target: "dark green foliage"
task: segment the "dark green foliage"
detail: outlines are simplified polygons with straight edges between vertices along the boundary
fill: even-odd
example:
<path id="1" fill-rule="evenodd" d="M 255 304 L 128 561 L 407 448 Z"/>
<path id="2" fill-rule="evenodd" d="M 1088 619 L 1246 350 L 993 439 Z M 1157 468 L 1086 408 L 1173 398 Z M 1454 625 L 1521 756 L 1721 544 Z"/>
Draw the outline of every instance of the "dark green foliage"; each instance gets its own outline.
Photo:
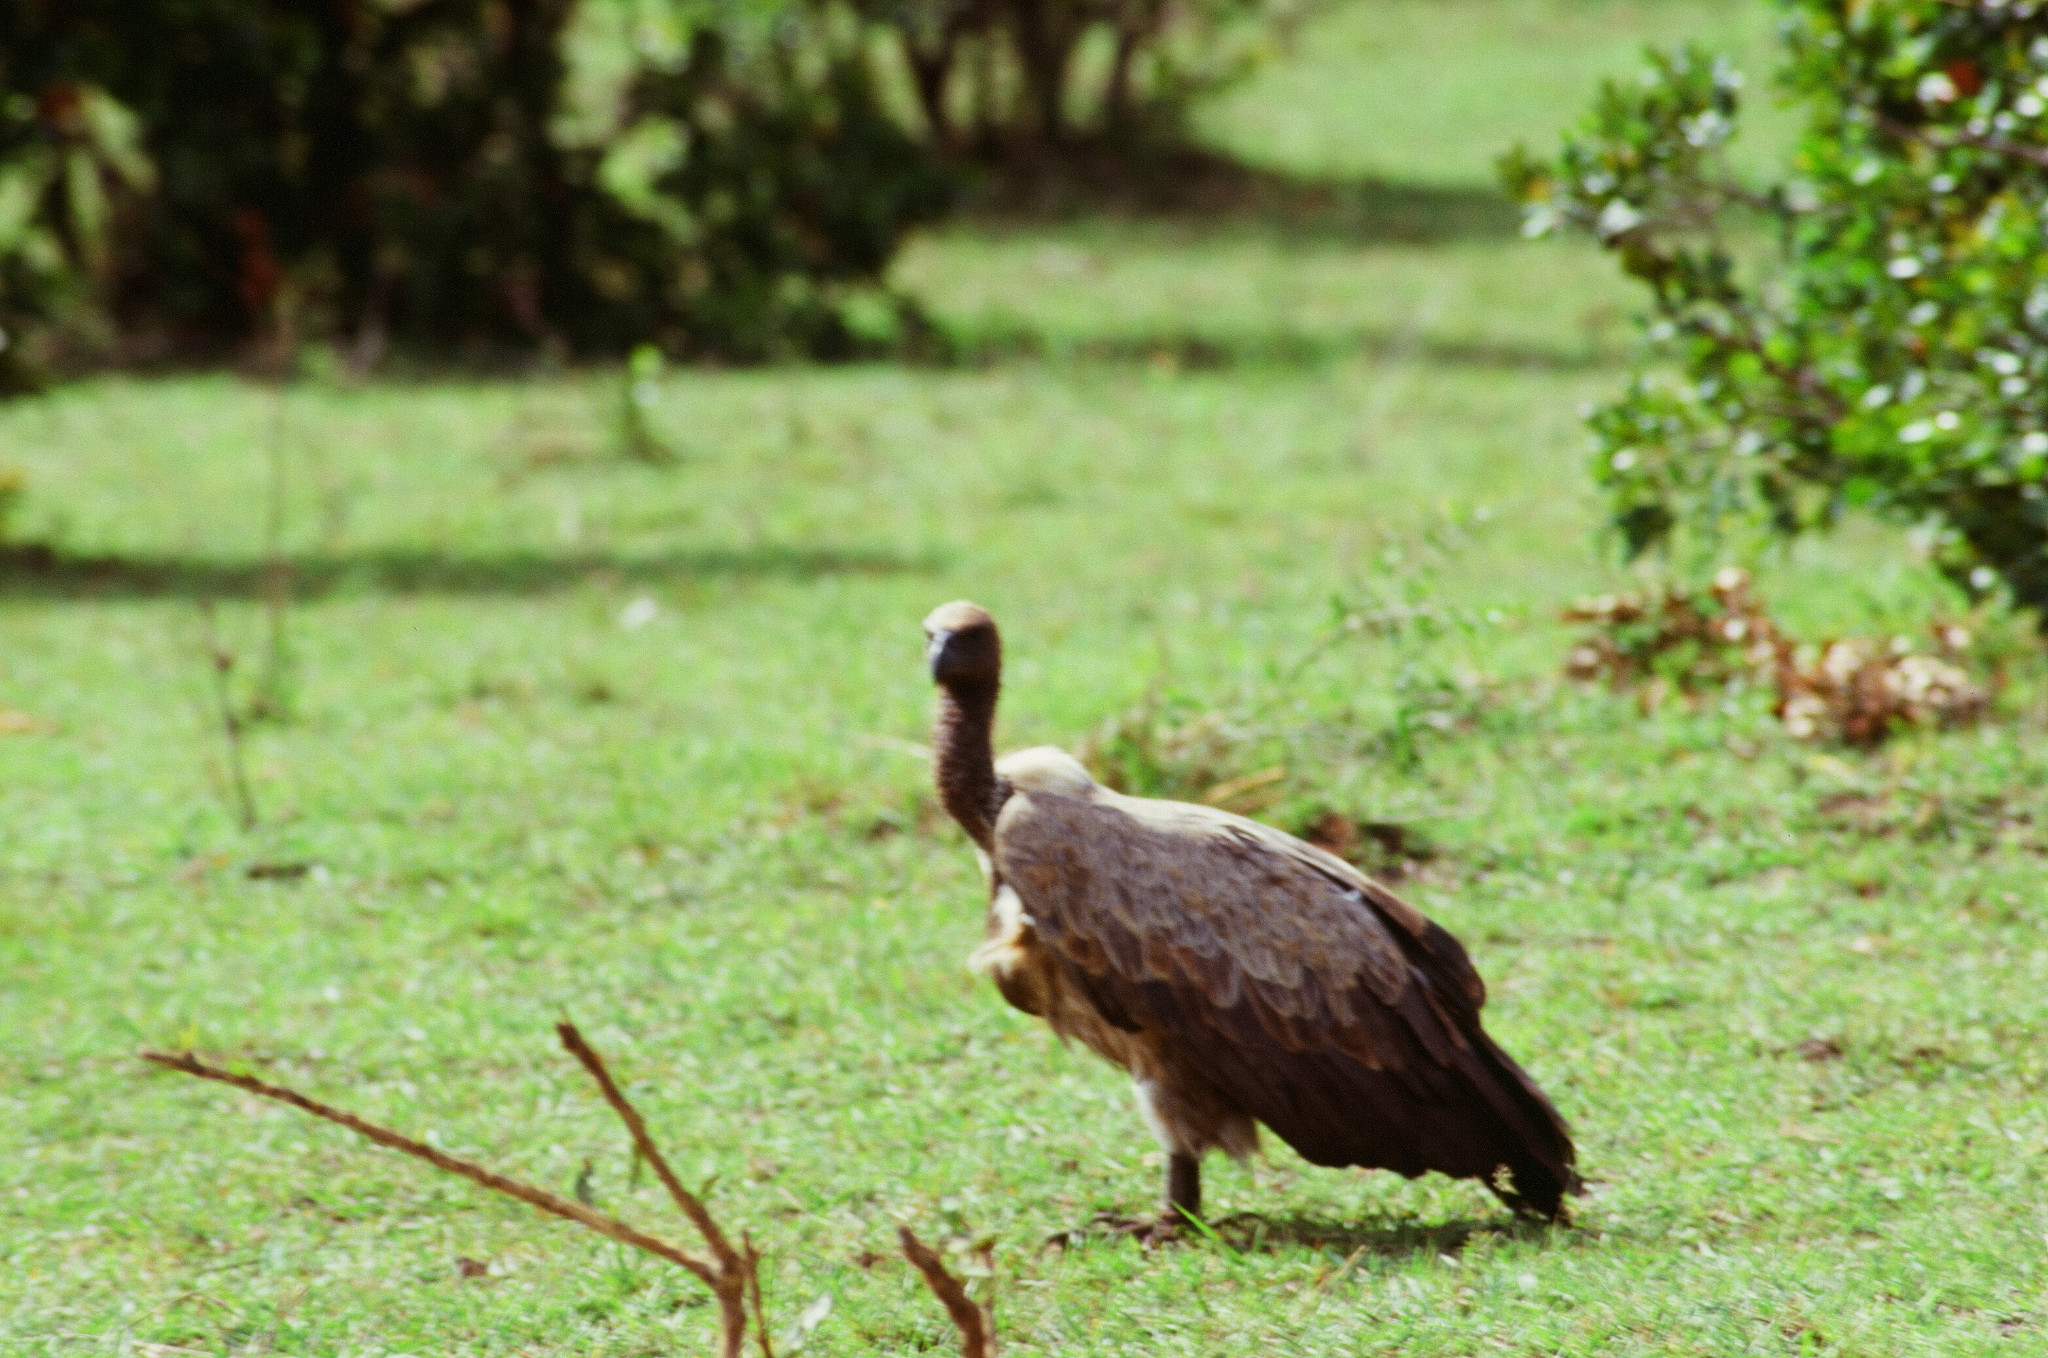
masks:
<path id="1" fill-rule="evenodd" d="M 948 201 L 946 162 L 1114 140 L 1120 148 L 1174 123 L 1190 98 L 1249 68 L 1306 9 L 1301 0 L 1204 0 L 1187 5 L 1069 0 L 668 0 L 617 9 L 570 0 L 337 0 L 312 6 L 277 0 L 0 0 L 0 332 L 0 391 L 35 385 L 42 371 L 90 361 L 215 357 L 258 345 L 277 360 L 303 339 L 338 343 L 365 365 L 393 346 L 430 352 L 622 354 L 651 340 L 673 355 L 833 357 L 928 337 L 878 286 L 900 239 Z M 577 34 L 598 30 L 632 69 L 591 108 L 575 106 Z M 887 86 L 899 55 L 924 117 L 911 129 Z"/>
<path id="2" fill-rule="evenodd" d="M 142 128 L 122 214 L 100 211 L 87 231 L 64 193 L 48 192 L 33 214 L 57 250 L 10 242 L 0 209 L 0 307 L 50 321 L 62 287 L 87 291 L 117 323 L 125 354 L 206 352 L 260 337 L 338 339 L 370 359 L 389 341 L 446 351 L 547 350 L 616 354 L 649 337 L 676 351 L 757 357 L 786 348 L 831 353 L 847 348 L 839 291 L 876 280 L 905 228 L 941 202 L 928 158 L 886 118 L 858 47 L 820 43 L 833 18 L 821 8 L 785 7 L 773 15 L 776 40 L 742 47 L 701 26 L 680 65 L 642 69 L 627 94 L 642 120 L 668 119 L 680 152 L 651 190 L 672 212 L 612 191 L 601 171 L 605 151 L 555 136 L 569 70 L 564 42 L 574 0 L 425 0 L 411 5 L 228 0 L 83 0 L 63 6 L 0 0 L 0 84 L 8 120 L 0 129 L 0 165 L 8 176 L 50 159 L 43 146 L 99 151 L 58 117 L 67 107 L 113 107 Z"/>
<path id="3" fill-rule="evenodd" d="M 641 278 L 619 292 L 652 307 L 646 319 L 671 350 L 690 349 L 692 337 L 714 337 L 722 351 L 760 357 L 785 344 L 827 357 L 846 356 L 856 347 L 836 290 L 841 282 L 879 279 L 908 226 L 936 215 L 946 205 L 948 182 L 936 164 L 888 114 L 857 40 L 820 21 L 815 29 L 791 28 L 786 21 L 804 11 L 782 11 L 759 42 L 736 41 L 726 30 L 698 29 L 682 61 L 643 73 L 630 96 L 637 117 L 619 146 L 645 148 L 634 165 L 623 155 L 608 159 L 613 196 L 659 230 L 660 247 L 631 261 Z M 687 318 L 689 330 L 663 333 L 670 316 Z"/>
<path id="4" fill-rule="evenodd" d="M 97 87 L 53 84 L 33 99 L 0 83 L 0 398 L 39 386 L 45 351 L 62 339 L 66 324 L 90 319 L 79 303 L 95 284 L 107 282 L 114 264 L 113 239 L 117 222 L 136 196 L 155 186 L 154 168 L 141 148 L 141 130 L 131 113 Z"/>
<path id="5" fill-rule="evenodd" d="M 1737 128 L 1739 76 L 1696 52 L 1656 56 L 1638 84 L 1609 84 L 1554 164 L 1512 154 L 1502 168 L 1528 203 L 1533 234 L 1570 224 L 1593 233 L 1654 296 L 1653 336 L 1677 367 L 1651 366 L 1591 418 L 1614 524 L 1631 554 L 1669 541 L 1676 532 L 1750 519 L 1786 536 L 1829 524 L 1846 507 L 1865 506 L 1925 528 L 1942 569 L 1977 596 L 2003 584 L 2048 627 L 2048 254 L 2040 248 L 2048 198 L 2048 20 L 2038 4 L 1893 0 L 1859 4 L 1790 0 L 1783 81 L 1806 112 L 1806 126 L 1789 176 L 1758 193 L 1731 176 L 1720 155 Z M 1745 267 L 1745 248 L 1763 235 L 1769 244 L 1760 268 Z"/>

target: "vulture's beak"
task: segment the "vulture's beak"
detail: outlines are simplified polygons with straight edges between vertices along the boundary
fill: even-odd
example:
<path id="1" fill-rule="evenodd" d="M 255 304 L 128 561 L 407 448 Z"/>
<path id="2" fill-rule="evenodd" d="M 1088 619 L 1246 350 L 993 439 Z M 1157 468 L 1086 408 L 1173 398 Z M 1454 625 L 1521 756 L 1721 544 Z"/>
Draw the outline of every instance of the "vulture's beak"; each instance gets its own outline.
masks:
<path id="1" fill-rule="evenodd" d="M 954 635 L 951 631 L 941 630 L 929 634 L 926 652 L 926 656 L 932 679 L 936 683 L 942 681 L 946 665 L 945 651 Z"/>

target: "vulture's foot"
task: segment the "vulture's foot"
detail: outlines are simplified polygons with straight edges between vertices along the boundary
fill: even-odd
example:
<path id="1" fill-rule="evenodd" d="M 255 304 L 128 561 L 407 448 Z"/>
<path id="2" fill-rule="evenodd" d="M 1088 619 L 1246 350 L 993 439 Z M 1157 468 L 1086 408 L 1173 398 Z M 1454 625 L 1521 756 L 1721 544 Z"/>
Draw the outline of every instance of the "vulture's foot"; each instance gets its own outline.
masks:
<path id="1" fill-rule="evenodd" d="M 1192 1230 L 1187 1219 L 1177 1211 L 1170 1211 L 1155 1217 L 1125 1218 L 1100 1214 L 1097 1219 L 1098 1224 L 1114 1234 L 1126 1235 L 1133 1239 L 1145 1250 L 1181 1242 L 1191 1236 Z"/>
<path id="2" fill-rule="evenodd" d="M 1067 1248 L 1093 1232 L 1129 1236 L 1148 1249 L 1185 1240 L 1197 1232 L 1201 1205 L 1200 1158 L 1177 1152 L 1169 1155 L 1163 1211 L 1158 1217 L 1135 1218 L 1105 1211 L 1096 1213 L 1086 1229 L 1057 1232 L 1047 1238 L 1044 1247 Z"/>
<path id="3" fill-rule="evenodd" d="M 1162 1222 L 1178 1225 L 1200 1217 L 1201 1201 L 1200 1157 L 1175 1151 L 1169 1155 Z"/>
<path id="4" fill-rule="evenodd" d="M 1159 1217 L 1148 1222 L 1136 1223 L 1132 1233 L 1143 1247 L 1149 1248 L 1177 1242 L 1193 1234 L 1201 1220 L 1200 1156 L 1173 1151 L 1169 1154 L 1163 1206 Z"/>
<path id="5" fill-rule="evenodd" d="M 1192 1221 L 1177 1210 L 1166 1212 L 1135 1233 L 1142 1248 L 1154 1248 L 1191 1240 L 1196 1236 L 1197 1230 Z"/>
<path id="6" fill-rule="evenodd" d="M 1063 1250 L 1075 1247 L 1092 1238 L 1125 1237 L 1133 1239 L 1145 1250 L 1188 1239 L 1192 1232 L 1185 1219 L 1179 1215 L 1134 1217 L 1106 1210 L 1095 1213 L 1085 1225 L 1051 1233 L 1042 1244 L 1041 1249 L 1057 1248 Z"/>

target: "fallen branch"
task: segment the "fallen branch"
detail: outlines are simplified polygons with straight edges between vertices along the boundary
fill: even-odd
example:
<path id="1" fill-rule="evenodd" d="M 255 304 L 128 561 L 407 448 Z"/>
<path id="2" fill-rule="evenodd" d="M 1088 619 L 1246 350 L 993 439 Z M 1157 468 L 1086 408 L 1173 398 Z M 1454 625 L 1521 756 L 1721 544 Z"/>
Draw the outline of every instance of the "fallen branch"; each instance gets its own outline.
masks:
<path id="1" fill-rule="evenodd" d="M 641 1160 L 651 1165 L 680 1210 L 703 1237 L 713 1257 L 701 1257 L 587 1205 L 509 1177 L 287 1088 L 204 1063 L 191 1053 L 141 1052 L 143 1059 L 165 1068 L 224 1084 L 290 1106 L 343 1127 L 373 1141 L 677 1265 L 706 1284 L 720 1305 L 720 1358 L 742 1358 L 750 1310 L 762 1358 L 774 1358 L 759 1281 L 760 1254 L 748 1234 L 736 1248 L 700 1199 L 681 1183 L 603 1061 L 571 1023 L 557 1024 L 559 1040 L 593 1077 L 611 1108 L 625 1125 Z M 960 1330 L 965 1358 L 992 1358 L 995 1348 L 992 1306 L 974 1304 L 959 1281 L 907 1226 L 898 1228 L 903 1251 Z"/>
<path id="2" fill-rule="evenodd" d="M 570 1199 L 508 1177 L 291 1090 L 200 1062 L 190 1053 L 179 1055 L 145 1051 L 142 1058 L 164 1067 L 236 1087 L 247 1092 L 287 1104 L 344 1127 L 368 1139 L 525 1202 L 541 1210 L 578 1222 L 591 1230 L 667 1259 L 710 1283 L 714 1273 L 713 1265 L 630 1225 Z"/>
<path id="3" fill-rule="evenodd" d="M 286 1088 L 205 1064 L 189 1053 L 178 1055 L 145 1050 L 143 1058 L 165 1068 L 223 1083 L 291 1106 L 344 1127 L 375 1142 L 579 1224 L 592 1231 L 674 1263 L 710 1287 L 721 1303 L 721 1358 L 739 1358 L 744 1349 L 745 1311 L 726 1308 L 727 1295 L 744 1295 L 744 1278 L 734 1284 L 719 1263 L 707 1260 L 576 1201 L 508 1177 Z M 615 1109 L 632 1110 L 606 1076 L 602 1079 Z M 646 1134 L 635 1113 L 628 1125 L 637 1129 L 636 1142 Z M 564 1045 L 575 1030 L 565 1023 Z M 666 1161 L 658 1161 L 658 1171 L 666 1172 Z"/>
<path id="4" fill-rule="evenodd" d="M 946 1269 L 940 1257 L 920 1240 L 908 1226 L 898 1225 L 899 1239 L 904 1256 L 919 1271 L 927 1285 L 946 1309 L 960 1335 L 963 1358 L 992 1358 L 995 1352 L 993 1309 L 990 1305 L 978 1305 L 969 1298 L 961 1281 Z"/>
<path id="5" fill-rule="evenodd" d="M 743 1232 L 743 1240 L 745 1271 L 745 1290 L 754 1314 L 758 1342 L 763 1358 L 774 1358 L 759 1282 L 759 1268 L 760 1254 L 752 1242 L 750 1234 Z"/>

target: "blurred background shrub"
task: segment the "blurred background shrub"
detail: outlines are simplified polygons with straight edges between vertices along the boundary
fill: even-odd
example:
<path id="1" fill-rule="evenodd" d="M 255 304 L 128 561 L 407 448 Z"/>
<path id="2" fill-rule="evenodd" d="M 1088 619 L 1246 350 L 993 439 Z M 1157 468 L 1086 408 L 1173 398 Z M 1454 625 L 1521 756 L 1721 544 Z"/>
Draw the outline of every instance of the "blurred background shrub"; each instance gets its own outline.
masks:
<path id="1" fill-rule="evenodd" d="M 36 97 L 0 86 L 0 396 L 31 388 L 54 346 L 105 343 L 104 320 L 88 303 L 113 275 L 119 214 L 131 213 L 136 198 L 155 187 L 154 167 L 142 148 L 141 130 L 134 116 L 99 86 L 56 81 L 43 87 Z M 64 334 L 66 327 L 83 327 L 83 333 Z"/>
<path id="2" fill-rule="evenodd" d="M 862 14 L 892 34 L 930 139 L 941 148 L 987 160 L 1030 160 L 1086 143 L 1123 150 L 1138 142 L 1178 139 L 1191 101 L 1231 83 L 1279 50 L 1316 6 L 1312 0 L 859 0 Z"/>
<path id="3" fill-rule="evenodd" d="M 711 15 L 664 9 L 684 40 L 638 53 L 614 104 L 572 137 L 570 0 L 432 0 L 305 5 L 224 0 L 87 0 L 60 6 L 13 0 L 0 9 L 0 309 L 17 386 L 40 366 L 222 354 L 263 338 L 335 340 L 367 363 L 393 342 L 440 352 L 618 352 L 651 337 L 678 351 L 750 356 L 846 347 L 840 294 L 874 282 L 903 230 L 944 203 L 932 158 L 887 117 L 858 41 L 834 40 L 831 10 L 803 4 Z"/>
<path id="4" fill-rule="evenodd" d="M 1844 508 L 1866 506 L 1917 526 L 1941 568 L 1977 597 L 2003 585 L 2048 628 L 2048 253 L 2040 249 L 2048 205 L 2048 18 L 2035 3 L 1963 5 L 1934 0 L 1842 5 L 1830 0 L 1792 0 L 1784 30 L 1783 86 L 1804 111 L 1806 127 L 1787 175 L 1764 188 L 1739 183 L 1720 154 L 1737 130 L 1741 76 L 1703 53 L 1660 55 L 1638 83 L 1611 83 L 1553 162 L 1512 154 L 1503 171 L 1527 203 L 1532 234 L 1570 225 L 1596 236 L 1651 293 L 1653 354 L 1623 395 L 1593 412 L 1597 476 L 1609 494 L 1612 522 L 1631 554 L 1690 536 L 1709 560 L 1717 533 L 1745 521 L 1788 536 L 1833 523 Z"/>
<path id="5" fill-rule="evenodd" d="M 1299 0 L 442 0 L 68 0 L 0 0 L 0 391 L 93 363 L 207 359 L 320 341 L 365 368 L 393 346 L 434 354 L 620 354 L 649 341 L 673 355 L 837 357 L 901 341 L 905 311 L 879 287 L 906 231 L 946 209 L 963 166 L 1019 166 L 1078 145 L 1118 148 L 1171 136 L 1189 99 L 1245 69 L 1291 25 Z"/>

